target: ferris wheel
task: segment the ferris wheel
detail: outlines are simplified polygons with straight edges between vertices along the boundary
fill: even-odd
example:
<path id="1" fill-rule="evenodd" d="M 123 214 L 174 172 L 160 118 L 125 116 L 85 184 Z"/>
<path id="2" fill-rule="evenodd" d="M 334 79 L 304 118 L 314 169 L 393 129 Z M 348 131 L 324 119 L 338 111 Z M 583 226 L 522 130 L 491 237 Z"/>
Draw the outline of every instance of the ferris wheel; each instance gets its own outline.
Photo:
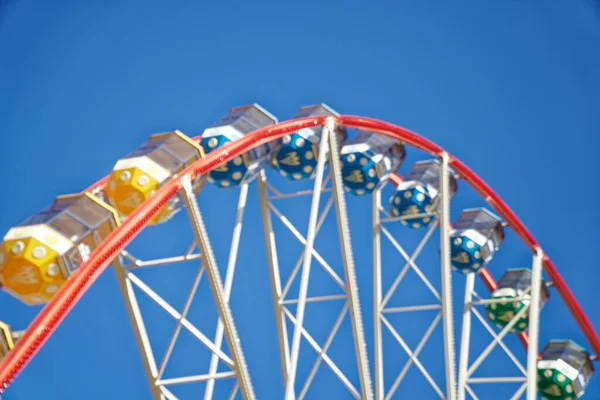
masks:
<path id="1" fill-rule="evenodd" d="M 280 371 L 271 371 L 270 379 L 281 381 L 284 399 L 320 398 L 400 399 L 416 387 L 424 398 L 459 399 L 580 399 L 591 380 L 600 339 L 549 257 L 506 203 L 465 164 L 428 139 L 392 124 L 368 118 L 341 115 L 325 104 L 302 107 L 291 121 L 282 122 L 258 104 L 236 107 L 194 139 L 179 131 L 154 134 L 145 143 L 116 162 L 110 175 L 78 194 L 64 195 L 8 231 L 0 247 L 0 287 L 28 305 L 47 304 L 24 331 L 12 330 L 8 320 L 0 323 L 0 393 L 9 392 L 11 383 L 103 271 L 112 264 L 125 302 L 153 399 L 222 398 L 256 399 L 249 353 L 278 353 Z M 251 306 L 272 308 L 275 341 L 257 344 L 245 340 L 230 302 L 233 290 L 245 290 L 235 275 L 248 268 L 264 271 L 273 302 Z M 580 344 L 566 337 L 540 341 L 540 326 L 546 326 L 542 309 L 548 302 L 563 302 L 573 318 L 572 330 L 588 340 Z M 254 186 L 258 192 L 261 236 L 243 242 L 249 192 Z M 186 269 L 177 285 L 182 302 L 171 302 L 156 288 L 176 275 L 177 269 Z M 143 302 L 155 304 L 173 322 L 175 327 L 150 324 Z M 194 357 L 206 372 L 197 376 L 177 368 L 177 358 Z M 203 355 L 175 351 L 185 336 L 203 349 Z M 508 240 L 526 265 L 514 265 L 502 248 Z M 229 244 L 226 252 L 214 248 L 217 241 Z M 200 305 L 200 315 L 192 316 L 192 305 Z M 266 257 L 263 265 L 257 265 L 257 252 Z M 252 292 L 244 291 L 245 301 L 253 303 Z M 223 231 L 232 228 L 232 234 L 223 240 Z M 451 214 L 451 203 L 461 208 Z"/>

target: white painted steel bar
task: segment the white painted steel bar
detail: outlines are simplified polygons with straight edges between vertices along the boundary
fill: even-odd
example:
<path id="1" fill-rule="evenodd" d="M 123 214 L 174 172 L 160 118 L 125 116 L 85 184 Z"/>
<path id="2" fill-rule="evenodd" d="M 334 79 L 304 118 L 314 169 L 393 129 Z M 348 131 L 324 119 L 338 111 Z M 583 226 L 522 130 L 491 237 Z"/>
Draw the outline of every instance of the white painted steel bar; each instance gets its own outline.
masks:
<path id="1" fill-rule="evenodd" d="M 380 319 L 382 298 L 381 244 L 381 232 L 380 230 L 381 218 L 379 209 L 381 205 L 381 191 L 377 190 L 372 195 L 372 239 L 373 253 L 372 257 L 373 267 L 373 312 L 374 334 L 374 377 L 375 399 L 380 400 L 384 398 L 385 394 L 383 360 L 382 328 Z"/>
<path id="2" fill-rule="evenodd" d="M 153 400 L 162 400 L 166 398 L 155 384 L 158 372 L 156 363 L 143 318 L 131 281 L 128 279 L 126 270 L 122 267 L 119 256 L 113 263 L 113 265 L 119 286 L 125 301 L 125 305 L 132 324 L 137 344 L 141 354 L 145 372 L 150 386 L 151 395 Z"/>
<path id="3" fill-rule="evenodd" d="M 467 385 L 466 389 L 469 394 L 472 398 L 472 400 L 479 400 L 479 399 L 475 394 L 471 387 Z"/>
<path id="4" fill-rule="evenodd" d="M 521 399 L 521 396 L 526 392 L 527 386 L 527 382 L 524 382 L 511 398 L 510 400 L 517 400 Z"/>
<path id="5" fill-rule="evenodd" d="M 134 266 L 138 268 L 150 267 L 180 263 L 191 261 L 199 260 L 203 257 L 199 254 L 189 254 L 191 255 L 169 257 L 165 258 L 158 259 L 145 261 L 140 261 Z"/>
<path id="6" fill-rule="evenodd" d="M 326 354 L 334 339 L 348 310 L 347 304 L 345 304 L 337 318 L 332 329 L 323 346 L 321 351 L 310 372 L 308 378 L 307 378 L 298 398 L 298 400 L 303 400 L 317 372 L 320 365 L 323 360 L 323 355 Z"/>
<path id="7" fill-rule="evenodd" d="M 248 189 L 248 184 L 245 183 L 240 186 L 240 190 L 235 221 L 225 279 L 224 288 L 224 294 L 225 300 L 228 304 L 230 298 L 237 261 L 239 246 L 243 224 L 243 218 L 246 205 Z M 224 334 L 224 326 L 220 317 L 217 324 L 214 343 L 216 347 L 221 348 Z M 212 399 L 214 388 L 214 380 L 209 380 L 206 386 L 204 399 L 208 400 Z M 209 374 L 216 374 L 218 366 L 218 358 L 213 354 L 211 358 L 209 369 Z"/>
<path id="8" fill-rule="evenodd" d="M 211 374 L 207 374 L 174 378 L 167 379 L 163 379 L 157 382 L 157 385 L 165 386 L 186 384 L 198 382 L 204 382 L 209 380 L 235 378 L 237 374 L 233 371 L 226 371 L 228 372 L 223 372 Z"/>
<path id="9" fill-rule="evenodd" d="M 435 217 L 438 215 L 434 213 L 420 213 L 418 214 L 411 214 L 402 216 L 394 217 L 389 217 L 383 218 L 381 219 L 381 223 L 397 222 L 406 220 L 410 219 L 423 218 L 430 218 Z"/>
<path id="10" fill-rule="evenodd" d="M 444 352 L 446 379 L 446 396 L 448 400 L 452 400 L 456 399 L 456 372 L 455 347 L 452 293 L 452 279 L 450 245 L 450 188 L 449 157 L 447 153 L 443 152 L 440 158 L 440 207 L 439 211 L 440 219 L 441 276 L 442 288 L 442 306 L 444 341 Z"/>
<path id="11" fill-rule="evenodd" d="M 476 360 L 469 368 L 467 374 L 470 377 L 473 373 L 491 352 L 493 349 L 510 331 L 520 318 L 524 316 L 528 311 L 528 307 L 526 304 L 515 316 L 499 333 L 480 355 Z"/>
<path id="12" fill-rule="evenodd" d="M 300 255 L 283 289 L 281 298 L 285 299 L 294 280 L 301 267 L 304 255 L 304 249 Z M 313 250 L 318 262 L 324 269 L 341 288 L 345 291 L 345 284 L 341 279 L 316 251 Z M 323 208 L 316 227 L 315 235 L 317 235 L 321 228 L 333 204 L 333 197 L 330 197 Z M 306 246 L 306 241 L 300 234 L 295 227 L 291 230 L 287 223 L 283 223 L 290 231 L 293 235 L 297 237 L 300 242 Z M 286 218 L 277 210 L 275 213 L 278 217 Z M 287 219 L 286 220 L 290 225 L 291 223 Z"/>
<path id="13" fill-rule="evenodd" d="M 385 399 L 390 399 L 395 393 L 400 384 L 406 375 L 410 367 L 418 356 L 429 339 L 431 335 L 437 326 L 442 317 L 441 311 L 436 316 L 428 328 L 423 337 L 418 344 L 414 350 L 413 355 L 406 363 L 391 387 Z"/>
<path id="14" fill-rule="evenodd" d="M 239 390 L 239 386 L 236 381 L 229 397 L 229 400 L 234 400 Z"/>
<path id="15" fill-rule="evenodd" d="M 314 186 L 314 192 L 311 203 L 305 249 L 303 257 L 303 263 L 300 280 L 300 284 L 296 314 L 296 322 L 293 335 L 290 353 L 290 359 L 288 375 L 285 391 L 285 400 L 292 400 L 296 398 L 295 389 L 296 375 L 300 351 L 301 333 L 303 326 L 310 273 L 311 264 L 313 256 L 320 201 L 321 193 L 321 185 L 323 181 L 327 149 L 328 130 L 323 129 L 319 151 Z"/>
<path id="16" fill-rule="evenodd" d="M 193 190 L 191 179 L 189 175 L 185 175 L 181 179 L 182 188 L 181 192 L 196 239 L 198 246 L 201 251 L 203 262 L 217 308 L 219 314 L 224 326 L 226 339 L 234 362 L 234 367 L 242 395 L 247 400 L 253 400 L 255 396 L 244 356 L 231 311 L 226 300 L 221 278 L 204 223 Z"/>
<path id="17" fill-rule="evenodd" d="M 344 268 L 347 295 L 350 312 L 357 364 L 361 388 L 362 399 L 373 399 L 373 391 L 367 353 L 367 348 L 364 331 L 354 260 L 351 242 L 349 225 L 342 179 L 339 145 L 340 145 L 336 131 L 335 120 L 329 117 L 322 129 L 323 137 L 329 132 L 329 161 L 332 179 L 333 194 L 335 200 L 337 221 Z"/>
<path id="18" fill-rule="evenodd" d="M 469 384 L 474 384 L 495 383 L 513 383 L 526 382 L 526 377 L 486 377 L 484 378 L 469 378 L 468 381 Z"/>
<path id="19" fill-rule="evenodd" d="M 433 304 L 431 305 L 420 305 L 412 306 L 392 307 L 386 308 L 380 311 L 386 313 L 391 313 L 414 312 L 419 311 L 440 310 L 442 305 L 438 304 Z"/>
<path id="20" fill-rule="evenodd" d="M 378 206 L 380 212 L 387 218 L 392 218 L 391 214 L 385 208 L 380 205 L 379 208 Z"/>
<path id="21" fill-rule="evenodd" d="M 182 327 L 182 319 L 186 318 L 201 280 L 204 272 L 203 266 L 200 266 L 194 280 L 181 313 L 181 318 L 178 319 L 176 326 L 169 341 L 169 344 L 161 362 L 158 374 L 157 379 L 161 380 L 176 343 Z"/>
<path id="22" fill-rule="evenodd" d="M 169 400 L 179 400 L 169 389 L 164 386 L 160 386 L 160 389 L 163 395 Z"/>
<path id="23" fill-rule="evenodd" d="M 390 242 L 405 259 L 415 272 L 425 284 L 434 296 L 441 302 L 442 298 L 436 289 L 427 278 L 416 264 L 409 256 L 403 248 L 395 239 L 391 234 L 386 228 L 382 226 L 381 230 Z M 389 299 L 389 297 L 386 302 L 384 298 L 385 305 Z"/>
<path id="24" fill-rule="evenodd" d="M 302 254 L 302 259 L 307 256 L 304 254 L 306 251 L 307 239 L 302 236 L 295 226 L 290 222 L 288 218 L 283 215 L 272 203 L 268 203 L 269 208 L 280 220 L 301 243 L 305 246 L 305 250 Z M 345 289 L 343 281 L 332 268 L 314 248 L 315 247 L 311 247 L 310 252 L 315 259 L 317 261 L 342 289 Z M 284 297 L 287 293 L 284 288 Z"/>
<path id="25" fill-rule="evenodd" d="M 471 302 L 471 305 L 478 306 L 483 306 L 491 304 L 494 304 L 505 303 L 507 299 L 499 297 L 501 298 L 492 298 L 488 299 L 476 300 Z M 511 301 L 523 301 L 525 300 L 529 302 L 530 298 L 522 297 L 516 297 L 512 298 L 511 296 Z M 528 291 L 524 292 L 528 294 Z"/>
<path id="26" fill-rule="evenodd" d="M 446 399 L 445 395 L 433 379 L 429 373 L 426 369 L 421 363 L 411 349 L 393 327 L 391 323 L 383 316 L 381 316 L 381 320 L 401 347 L 402 347 L 412 361 L 417 367 L 433 388 L 441 399 Z"/>
<path id="27" fill-rule="evenodd" d="M 472 312 L 471 307 L 475 281 L 475 273 L 469 273 L 466 278 L 463 308 L 462 328 L 459 361 L 458 377 L 457 400 L 466 400 L 466 389 L 468 377 L 467 375 L 468 369 L 469 354 L 470 348 L 471 322 Z"/>
<path id="28" fill-rule="evenodd" d="M 344 295 L 326 295 L 322 296 L 306 297 L 306 303 L 311 303 L 331 301 L 342 300 L 346 300 L 348 296 Z M 289 299 L 287 300 L 283 300 L 279 303 L 283 305 L 297 304 L 300 301 L 297 299 Z"/>
<path id="29" fill-rule="evenodd" d="M 308 196 L 313 194 L 315 190 L 302 190 L 304 191 L 300 191 L 289 193 L 284 193 L 280 195 L 267 197 L 270 200 L 279 200 L 292 198 Z M 332 191 L 332 189 L 330 188 L 324 188 L 320 191 L 323 193 L 328 193 Z"/>
<path id="30" fill-rule="evenodd" d="M 304 327 L 301 331 L 307 341 L 315 351 L 323 360 L 330 368 L 331 370 L 338 378 L 342 383 L 351 393 L 356 399 L 360 399 L 361 396 L 357 389 L 354 387 L 350 381 L 340 369 L 332 360 L 323 350 L 317 342 L 308 332 Z M 296 321 L 292 313 L 288 309 L 284 307 L 285 314 L 290 321 L 295 325 Z"/>
<path id="31" fill-rule="evenodd" d="M 233 367 L 234 363 L 232 359 L 215 346 L 201 331 L 185 318 L 160 296 L 140 279 L 131 272 L 127 271 L 127 275 L 128 279 L 147 295 L 150 298 L 160 306 L 173 318 L 181 322 L 181 325 L 186 329 L 211 351 L 217 354 L 229 367 Z"/>
<path id="32" fill-rule="evenodd" d="M 271 217 L 268 206 L 266 173 L 261 170 L 258 180 L 258 185 L 260 200 L 260 204 L 267 255 L 271 288 L 275 314 L 275 318 L 279 348 L 280 360 L 282 371 L 283 384 L 286 385 L 289 367 L 289 344 L 287 328 L 285 319 L 284 310 L 280 303 L 282 296 L 281 281 L 275 236 L 272 225 Z"/>
<path id="33" fill-rule="evenodd" d="M 536 400 L 537 396 L 537 371 L 538 351 L 539 331 L 541 296 L 543 254 L 541 249 L 537 248 L 533 258 L 531 289 L 531 299 L 529 309 L 528 339 L 527 358 L 527 400 Z"/>
<path id="34" fill-rule="evenodd" d="M 403 267 L 401 271 L 397 276 L 392 284 L 386 293 L 382 302 L 381 303 L 381 308 L 385 307 L 394 293 L 396 289 L 401 282 L 405 275 L 414 263 L 416 259 L 422 251 L 424 247 L 427 243 L 435 230 L 437 229 L 437 225 L 433 224 L 432 225 L 420 242 L 409 259 Z M 439 298 L 439 294 L 437 297 Z"/>
<path id="35" fill-rule="evenodd" d="M 526 370 L 517 358 L 502 340 L 500 339 L 497 343 L 504 351 L 507 355 L 519 369 L 523 373 L 524 377 L 526 374 Z M 473 313 L 492 337 L 496 339 L 497 335 L 486 319 L 479 312 L 479 311 L 473 308 L 472 311 Z"/>

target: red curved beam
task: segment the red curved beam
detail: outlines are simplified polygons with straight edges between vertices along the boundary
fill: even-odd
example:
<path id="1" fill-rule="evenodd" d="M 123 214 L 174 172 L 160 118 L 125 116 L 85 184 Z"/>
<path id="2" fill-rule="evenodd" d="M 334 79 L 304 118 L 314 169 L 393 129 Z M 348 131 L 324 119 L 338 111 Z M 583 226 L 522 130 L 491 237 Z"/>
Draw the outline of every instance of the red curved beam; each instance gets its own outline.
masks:
<path id="1" fill-rule="evenodd" d="M 315 117 L 294 120 L 263 128 L 215 150 L 185 169 L 178 177 L 170 181 L 158 190 L 155 195 L 146 201 L 97 247 L 91 256 L 60 289 L 55 296 L 35 318 L 25 333 L 0 364 L 0 393 L 2 393 L 49 338 L 54 331 L 83 295 L 112 261 L 155 216 L 158 212 L 181 188 L 180 180 L 182 176 L 189 174 L 193 178 L 206 173 L 254 147 L 268 142 L 300 129 L 322 125 L 327 117 Z M 502 200 L 474 172 L 450 155 L 450 163 L 455 171 L 477 191 L 509 224 L 533 251 L 539 246 L 521 222 Z M 340 123 L 347 127 L 375 131 L 398 139 L 428 153 L 438 156 L 445 152 L 440 146 L 408 130 L 385 122 L 367 118 L 350 116 L 342 116 L 337 118 Z M 584 333 L 595 353 L 600 355 L 600 341 L 590 322 L 548 257 L 544 255 L 544 266 L 548 274 Z M 495 281 L 487 271 L 482 277 L 490 290 L 495 286 Z M 106 178 L 87 189 L 90 191 L 100 187 L 106 182 Z"/>

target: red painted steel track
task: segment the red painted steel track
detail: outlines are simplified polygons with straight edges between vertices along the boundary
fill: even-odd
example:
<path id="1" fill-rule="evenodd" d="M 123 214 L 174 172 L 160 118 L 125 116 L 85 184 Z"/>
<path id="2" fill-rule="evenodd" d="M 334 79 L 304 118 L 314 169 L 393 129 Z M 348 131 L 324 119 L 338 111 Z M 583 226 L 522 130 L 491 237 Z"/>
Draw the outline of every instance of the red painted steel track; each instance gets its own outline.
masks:
<path id="1" fill-rule="evenodd" d="M 215 150 L 189 167 L 158 190 L 155 195 L 142 204 L 138 209 L 93 252 L 91 256 L 63 286 L 32 322 L 26 332 L 0 364 L 0 394 L 4 391 L 43 345 L 78 301 L 106 268 L 133 239 L 136 235 L 140 233 L 159 211 L 181 189 L 180 178 L 188 174 L 193 178 L 206 173 L 254 147 L 277 139 L 300 129 L 322 125 L 327 117 L 315 117 L 298 119 L 281 123 L 258 130 L 236 141 Z M 454 171 L 480 194 L 486 201 L 508 224 L 529 247 L 533 253 L 539 248 L 539 244 L 511 209 L 488 185 L 463 163 L 449 154 L 449 162 Z M 334 118 L 345 127 L 374 131 L 400 140 L 409 145 L 435 156 L 439 156 L 446 151 L 436 144 L 421 136 L 408 130 L 389 123 L 369 118 L 353 116 L 342 116 Z M 544 269 L 581 329 L 594 353 L 600 355 L 600 340 L 587 317 L 550 259 L 544 253 Z M 496 282 L 488 270 L 484 270 L 479 274 L 488 289 L 493 290 L 496 286 Z M 90 191 L 102 187 L 108 179 L 104 178 L 85 191 Z M 397 185 L 402 179 L 396 175 L 391 181 Z M 521 341 L 526 345 L 527 337 L 522 334 Z"/>

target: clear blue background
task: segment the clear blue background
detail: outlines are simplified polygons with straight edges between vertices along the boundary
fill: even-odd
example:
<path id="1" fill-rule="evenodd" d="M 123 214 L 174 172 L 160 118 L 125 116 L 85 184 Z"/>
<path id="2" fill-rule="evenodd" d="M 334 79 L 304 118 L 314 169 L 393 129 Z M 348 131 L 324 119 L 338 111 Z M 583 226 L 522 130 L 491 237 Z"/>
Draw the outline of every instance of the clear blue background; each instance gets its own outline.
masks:
<path id="1" fill-rule="evenodd" d="M 57 195 L 79 191 L 109 172 L 115 161 L 143 142 L 149 134 L 177 128 L 194 137 L 233 106 L 257 101 L 281 119 L 289 118 L 300 106 L 324 101 L 343 113 L 370 116 L 403 125 L 441 144 L 475 170 L 509 203 L 549 253 L 595 326 L 600 328 L 600 315 L 595 294 L 599 280 L 597 256 L 599 215 L 596 153 L 600 134 L 600 10 L 593 0 L 426 1 L 336 2 L 256 2 L 56 1 L 0 1 L 0 170 L 4 171 L 0 200 L 0 229 L 4 232 L 50 202 Z M 148 389 L 120 295 L 111 270 L 101 278 L 6 394 L 6 399 L 140 399 L 148 397 Z M 280 398 L 282 392 L 256 189 L 253 185 L 242 248 L 245 256 L 232 301 L 259 398 Z M 210 187 L 200 201 L 211 212 L 206 216 L 219 262 L 224 267 L 237 192 L 218 193 Z M 542 343 L 552 337 L 571 337 L 585 343 L 556 294 L 543 315 Z M 349 206 L 359 267 L 369 263 L 368 222 L 369 202 L 365 199 L 352 199 Z M 40 308 L 29 308 L 0 293 L 0 317 L 18 328 L 26 327 Z M 146 234 L 139 250 L 162 243 L 166 251 L 175 249 L 186 219 L 180 217 L 170 226 Z M 530 256 L 514 237 L 507 243 L 505 264 L 492 266 L 499 270 L 526 263 Z M 370 334 L 370 271 L 359 272 L 369 338 Z M 197 374 L 207 371 L 184 354 L 178 359 L 186 373 Z M 179 295 L 187 283 L 182 278 L 162 288 L 165 297 Z M 313 398 L 327 398 L 328 390 L 342 398 L 348 394 L 324 382 Z M 595 376 L 588 390 L 587 399 L 600 398 L 600 379 Z M 405 386 L 402 398 L 433 393 L 419 390 L 420 384 Z M 428 366 L 440 377 L 439 347 L 429 357 Z M 148 317 L 168 335 L 172 327 L 155 313 Z M 465 189 L 465 200 L 454 205 L 453 212 L 477 202 Z M 474 335 L 473 346 L 485 346 L 484 336 Z M 385 376 L 388 388 L 401 365 Z M 347 329 L 339 342 L 348 345 L 352 339 Z M 463 279 L 455 278 L 458 300 Z M 349 374 L 356 383 L 354 368 L 349 365 Z"/>

